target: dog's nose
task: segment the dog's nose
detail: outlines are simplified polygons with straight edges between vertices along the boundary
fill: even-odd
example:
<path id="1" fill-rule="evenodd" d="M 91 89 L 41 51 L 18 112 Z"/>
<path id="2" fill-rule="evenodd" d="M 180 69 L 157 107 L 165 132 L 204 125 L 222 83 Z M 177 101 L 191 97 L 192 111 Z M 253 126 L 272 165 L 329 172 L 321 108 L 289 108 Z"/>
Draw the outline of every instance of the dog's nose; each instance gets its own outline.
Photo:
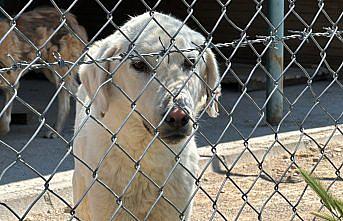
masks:
<path id="1" fill-rule="evenodd" d="M 165 121 L 167 124 L 175 129 L 179 129 L 185 126 L 189 123 L 190 118 L 187 113 L 180 108 L 178 107 L 176 107 L 172 109 L 166 118 Z"/>

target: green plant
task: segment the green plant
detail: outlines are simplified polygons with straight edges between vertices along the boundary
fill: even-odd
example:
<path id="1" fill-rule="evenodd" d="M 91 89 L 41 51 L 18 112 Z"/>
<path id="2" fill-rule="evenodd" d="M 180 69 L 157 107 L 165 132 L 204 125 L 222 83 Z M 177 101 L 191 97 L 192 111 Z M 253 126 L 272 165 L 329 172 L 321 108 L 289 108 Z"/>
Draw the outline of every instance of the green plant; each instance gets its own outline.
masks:
<path id="1" fill-rule="evenodd" d="M 319 212 L 312 212 L 314 215 L 325 220 L 332 221 L 342 221 L 343 219 L 343 201 L 335 197 L 331 194 L 325 189 L 320 181 L 301 168 L 299 168 L 299 171 L 308 185 L 312 188 L 322 201 L 324 205 L 330 212 L 331 213 Z"/>

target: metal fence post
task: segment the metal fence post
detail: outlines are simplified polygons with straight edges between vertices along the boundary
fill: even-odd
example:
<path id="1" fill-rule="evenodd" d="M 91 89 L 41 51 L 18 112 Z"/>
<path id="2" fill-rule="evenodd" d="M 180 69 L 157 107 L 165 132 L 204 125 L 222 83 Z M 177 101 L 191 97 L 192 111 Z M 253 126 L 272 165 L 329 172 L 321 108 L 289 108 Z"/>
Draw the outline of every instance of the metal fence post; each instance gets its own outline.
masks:
<path id="1" fill-rule="evenodd" d="M 279 93 L 283 91 L 283 77 L 281 76 L 283 69 L 283 46 L 281 42 L 277 42 L 270 47 L 267 54 L 266 66 L 268 70 L 272 77 L 267 76 L 266 83 L 266 88 L 267 98 L 272 93 L 277 83 L 279 91 L 275 91 L 272 95 L 267 105 L 266 110 L 266 114 L 267 122 L 273 125 L 278 124 L 282 118 L 283 112 L 283 97 L 281 93 Z M 284 17 L 284 0 L 268 0 L 268 17 L 270 21 L 276 29 L 271 28 L 271 33 L 277 38 L 283 37 L 284 33 L 284 23 L 280 24 L 280 23 Z"/>

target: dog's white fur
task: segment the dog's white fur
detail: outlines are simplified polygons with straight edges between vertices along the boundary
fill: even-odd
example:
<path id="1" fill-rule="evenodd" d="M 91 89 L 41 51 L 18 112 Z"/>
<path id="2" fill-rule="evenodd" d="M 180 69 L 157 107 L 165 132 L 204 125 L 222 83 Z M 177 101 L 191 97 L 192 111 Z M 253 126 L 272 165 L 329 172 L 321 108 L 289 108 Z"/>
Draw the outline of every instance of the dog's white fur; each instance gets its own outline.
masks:
<path id="1" fill-rule="evenodd" d="M 139 96 L 151 76 L 146 73 L 137 73 L 129 59 L 118 66 L 119 62 L 109 62 L 102 65 L 102 69 L 93 64 L 80 66 L 80 77 L 82 84 L 78 91 L 78 97 L 86 104 L 92 103 L 89 113 L 117 135 L 114 137 L 100 124 L 88 117 L 86 108 L 78 103 L 75 124 L 76 137 L 73 152 L 80 159 L 75 159 L 75 170 L 73 178 L 73 195 L 76 208 L 76 215 L 83 220 L 101 221 L 106 220 L 135 220 L 126 210 L 140 220 L 180 220 L 180 211 L 186 220 L 189 220 L 192 206 L 192 195 L 195 189 L 195 178 L 198 165 L 198 156 L 194 137 L 188 137 L 176 143 L 169 143 L 170 149 L 180 157 L 180 163 L 175 167 L 177 160 L 174 154 L 157 139 L 152 143 L 149 149 L 145 152 L 154 134 L 143 124 L 144 120 L 135 111 L 126 119 L 132 108 L 132 104 L 121 91 L 110 83 L 104 84 L 107 78 L 104 70 L 115 73 L 112 78 L 112 82 L 120 87 L 133 101 Z M 106 38 L 95 43 L 90 49 L 89 54 L 95 59 L 111 57 L 127 51 L 129 47 L 129 42 L 126 38 L 135 39 L 135 49 L 140 53 L 158 52 L 170 44 L 170 39 L 154 20 L 145 26 L 150 19 L 150 14 L 146 13 L 129 20 L 120 30 L 127 36 L 118 31 Z M 154 80 L 146 88 L 135 104 L 135 110 L 143 115 L 152 125 L 157 126 L 162 119 L 162 112 L 173 104 L 173 100 L 164 87 Z M 210 102 L 205 84 L 197 76 L 192 76 L 178 96 L 188 101 L 190 116 L 195 117 L 205 106 L 210 116 L 217 117 L 216 102 Z M 156 70 L 158 79 L 173 93 L 178 92 L 191 72 L 181 67 L 185 58 L 179 53 L 172 53 L 164 59 Z M 195 70 L 217 94 L 219 94 L 217 65 L 213 54 L 208 48 L 197 64 Z M 205 42 L 204 36 L 184 26 L 175 38 L 175 45 L 179 48 L 195 48 L 194 43 L 200 45 Z M 173 36 L 181 25 L 180 21 L 170 16 L 159 13 L 154 13 L 154 17 L 163 28 L 168 31 Z M 198 56 L 199 52 L 195 50 L 190 52 L 185 52 L 186 56 Z M 157 60 L 151 57 L 146 57 L 147 61 L 154 66 Z M 85 162 L 95 173 L 91 172 L 84 164 Z M 120 197 L 119 201 L 113 194 Z M 93 182 L 96 177 L 99 181 Z M 189 140 L 183 150 L 184 144 Z"/>

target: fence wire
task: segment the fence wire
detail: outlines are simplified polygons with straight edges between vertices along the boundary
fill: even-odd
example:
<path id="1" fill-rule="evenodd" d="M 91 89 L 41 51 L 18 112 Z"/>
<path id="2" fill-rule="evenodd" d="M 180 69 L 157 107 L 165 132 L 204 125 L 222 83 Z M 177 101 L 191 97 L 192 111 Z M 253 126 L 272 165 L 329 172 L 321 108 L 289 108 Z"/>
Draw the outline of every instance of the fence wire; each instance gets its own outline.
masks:
<path id="1" fill-rule="evenodd" d="M 188 219 L 187 212 L 192 206 L 192 220 L 271 220 L 275 219 L 288 220 L 316 220 L 310 213 L 313 208 L 304 203 L 310 191 L 300 177 L 296 177 L 296 168 L 311 163 L 306 168 L 311 172 L 320 174 L 327 183 L 327 188 L 342 193 L 341 172 L 343 164 L 338 143 L 331 144 L 343 135 L 341 124 L 343 114 L 341 105 L 337 105 L 339 115 L 335 116 L 323 100 L 334 86 L 341 94 L 343 87 L 341 80 L 343 62 L 342 57 L 338 57 L 338 68 L 331 67 L 327 52 L 334 39 L 339 42 L 339 51 L 343 46 L 342 10 L 336 20 L 332 18 L 324 0 L 316 1 L 318 7 L 313 9 L 315 15 L 310 22 L 306 22 L 297 10 L 298 1 L 288 0 L 283 19 L 278 26 L 273 26 L 264 9 L 267 1 L 252 1 L 248 3 L 255 5 L 255 12 L 245 27 L 239 27 L 232 19 L 228 11 L 232 1 L 223 2 L 218 0 L 211 2 L 222 9 L 213 28 L 204 27 L 195 14 L 195 5 L 203 3 L 197 0 L 191 1 L 177 1 L 186 7 L 187 14 L 174 36 L 168 33 L 155 17 L 156 9 L 162 1 L 157 1 L 153 6 L 144 0 L 140 1 L 150 14 L 150 21 L 155 22 L 169 36 L 170 44 L 166 46 L 161 42 L 163 49 L 148 53 L 140 53 L 136 45 L 137 37 L 133 39 L 127 36 L 115 19 L 117 9 L 123 1 L 118 1 L 113 8 L 108 8 L 99 0 L 95 0 L 107 16 L 107 20 L 94 36 L 89 36 L 88 41 L 78 34 L 68 22 L 69 11 L 77 11 L 79 0 L 75 0 L 68 8 L 62 10 L 54 0 L 48 1 L 59 15 L 59 23 L 44 42 L 34 43 L 18 26 L 18 22 L 34 1 L 30 0 L 18 13 L 13 16 L 6 12 L 5 7 L 0 7 L 1 12 L 10 26 L 0 39 L 0 47 L 13 33 L 30 47 L 36 57 L 30 61 L 18 59 L 11 52 L 0 57 L 8 57 L 7 62 L 1 60 L 0 71 L 2 87 L 9 91 L 11 96 L 0 112 L 3 117 L 15 101 L 25 106 L 40 121 L 38 126 L 24 145 L 19 149 L 10 145 L 4 138 L 0 140 L 1 148 L 14 153 L 17 158 L 3 167 L 0 176 L 0 181 L 18 164 L 24 165 L 42 180 L 44 188 L 26 207 L 24 213 L 0 198 L 0 208 L 6 210 L 18 220 L 24 220 L 31 216 L 37 202 L 48 193 L 56 197 L 68 210 L 65 220 L 82 220 L 76 211 L 85 200 L 94 186 L 100 186 L 113 197 L 113 212 L 109 220 L 116 220 L 124 214 L 132 220 L 148 220 L 161 200 L 177 212 L 179 220 Z M 152 83 L 158 83 L 175 102 L 192 77 L 198 79 L 207 87 L 210 101 L 218 104 L 220 112 L 220 121 L 227 121 L 215 139 L 208 137 L 208 132 L 218 121 L 210 119 L 203 123 L 207 107 L 196 117 L 189 115 L 194 130 L 180 148 L 176 150 L 162 138 L 159 129 L 172 111 L 171 106 L 157 125 L 149 121 L 149 118 L 139 111 L 139 101 Z M 273 78 L 264 63 L 264 59 L 269 48 L 275 47 L 276 43 L 281 43 L 289 59 L 280 77 L 285 79 L 294 66 L 300 71 L 305 80 L 300 91 L 292 100 L 288 94 L 289 90 L 280 90 L 277 83 L 280 79 L 272 79 L 274 83 L 273 93 L 281 93 L 286 109 L 280 122 L 275 126 L 266 121 L 265 110 L 271 96 L 256 97 L 248 90 L 259 68 L 267 78 Z M 131 106 L 131 110 L 115 130 L 91 111 L 96 95 L 87 103 L 75 93 L 67 83 L 67 79 L 77 71 L 80 65 L 94 64 L 108 76 L 94 94 L 99 94 L 101 89 L 109 85 L 117 89 Z M 65 145 L 65 153 L 48 178 L 21 155 L 39 135 L 44 128 L 48 130 Z M 57 79 L 56 90 L 47 106 L 41 111 L 19 96 L 19 80 L 27 71 L 49 69 Z M 60 194 L 49 185 L 62 166 L 71 157 L 92 175 L 92 182 L 88 184 L 80 198 L 75 203 Z M 68 137 L 48 122 L 47 113 L 61 92 L 68 94 L 85 112 L 85 117 L 79 125 L 75 125 L 74 136 Z M 78 138 L 85 124 L 89 121 L 93 122 L 111 138 L 111 142 L 95 167 L 73 152 L 74 140 Z M 126 61 L 139 58 L 148 64 L 147 57 L 157 58 L 158 62 L 150 67 L 152 74 L 137 97 L 130 97 L 129 93 L 111 80 Z M 190 65 L 191 73 L 177 91 L 171 91 L 156 73 L 163 60 L 173 53 L 180 53 Z M 132 173 L 120 192 L 114 190 L 99 174 L 108 156 L 112 151 L 118 151 L 127 157 Z M 120 142 L 118 137 L 133 116 L 138 116 L 152 132 L 152 139 L 137 156 L 132 156 L 132 150 Z M 104 58 L 92 57 L 89 51 L 107 26 L 121 33 L 130 45 L 126 52 Z M 138 176 L 143 177 L 159 192 L 144 215 L 138 215 L 128 207 L 123 199 L 134 186 Z M 173 164 L 162 182 L 157 182 L 144 168 L 143 162 L 155 142 L 160 142 L 173 160 Z M 192 177 L 195 188 L 184 208 L 179 208 L 164 192 L 175 172 L 180 169 L 188 176 Z M 42 52 L 58 34 L 62 29 L 67 31 L 83 48 L 75 60 L 69 60 L 58 50 L 51 52 L 52 59 L 48 60 L 42 56 Z M 211 49 L 220 61 L 220 78 L 218 83 L 212 88 L 195 68 L 201 60 L 207 49 Z M 200 169 L 195 174 L 182 160 L 182 154 L 195 135 L 207 147 L 199 150 L 202 155 Z M 190 48 L 178 48 L 175 43 L 182 27 L 191 22 L 205 37 L 205 41 Z M 242 48 L 248 48 L 257 59 L 243 79 L 235 69 L 237 51 Z M 310 41 L 319 52 L 317 56 L 320 61 L 311 73 L 300 62 L 297 54 Z M 331 129 L 319 140 L 306 125 L 317 108 L 325 116 L 324 120 Z M 213 35 L 222 21 L 240 33 L 240 38 L 218 43 Z M 223 87 L 223 98 L 229 92 L 222 81 L 229 77 L 233 78 L 240 89 L 236 99 L 229 104 L 224 98 L 217 99 L 216 90 Z M 245 119 L 252 122 L 252 130 L 248 133 L 244 133 L 237 112 L 241 103 L 249 103 L 249 108 L 244 111 L 256 114 L 258 119 Z M 248 36 L 248 30 L 253 26 L 257 17 L 262 18 L 270 30 L 270 35 L 262 36 Z M 291 15 L 303 25 L 303 30 L 285 30 L 285 36 L 278 38 L 276 33 L 281 23 L 286 23 Z M 300 119 L 294 116 L 295 111 L 302 103 L 306 93 L 310 93 L 311 106 Z M 318 92 L 314 82 L 324 67 L 327 73 L 325 86 Z M 256 136 L 261 126 L 272 135 L 266 141 L 258 143 Z M 293 140 L 291 145 L 287 143 L 283 134 L 284 128 L 290 122 L 294 124 L 292 135 L 285 135 Z M 320 15 L 327 19 L 326 25 L 319 31 L 314 28 Z M 237 134 L 238 141 L 223 145 L 228 139 L 230 133 Z M 118 63 L 114 70 L 109 71 L 104 68 L 104 63 Z M 323 205 L 312 195 L 312 201 L 318 201 L 315 211 L 325 211 Z M 186 54 L 195 50 L 198 54 L 194 60 L 189 60 Z M 19 73 L 15 80 L 11 82 L 8 75 L 13 72 Z M 297 42 L 297 47 L 289 46 L 290 41 Z M 313 143 L 311 147 L 307 146 L 303 147 L 305 141 Z M 185 113 L 189 114 L 188 110 L 176 103 Z M 274 174 L 275 168 L 279 168 L 278 175 Z M 327 170 L 320 169 L 326 164 Z M 143 26 L 139 34 L 147 28 Z M 319 43 L 324 39 L 326 44 Z M 331 102 L 341 103 L 337 100 Z"/>

